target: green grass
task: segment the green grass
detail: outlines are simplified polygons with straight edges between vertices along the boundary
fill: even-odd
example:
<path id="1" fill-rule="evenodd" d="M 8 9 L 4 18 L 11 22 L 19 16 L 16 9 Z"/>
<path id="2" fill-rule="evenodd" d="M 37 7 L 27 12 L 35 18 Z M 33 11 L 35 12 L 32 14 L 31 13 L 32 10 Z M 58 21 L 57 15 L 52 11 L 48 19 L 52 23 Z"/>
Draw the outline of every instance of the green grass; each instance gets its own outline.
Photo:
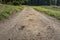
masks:
<path id="1" fill-rule="evenodd" d="M 60 10 L 58 8 L 57 10 L 53 8 L 53 9 L 49 7 L 45 7 L 39 6 L 32 6 L 34 9 L 43 13 L 47 14 L 56 18 L 60 20 Z"/>
<path id="2" fill-rule="evenodd" d="M 22 10 L 22 6 L 16 6 L 10 5 L 0 4 L 0 20 L 8 18 L 8 17 L 14 13 L 18 12 Z"/>
<path id="3" fill-rule="evenodd" d="M 48 9 L 57 10 L 55 11 L 60 11 L 60 6 L 40 6 L 47 9 Z"/>

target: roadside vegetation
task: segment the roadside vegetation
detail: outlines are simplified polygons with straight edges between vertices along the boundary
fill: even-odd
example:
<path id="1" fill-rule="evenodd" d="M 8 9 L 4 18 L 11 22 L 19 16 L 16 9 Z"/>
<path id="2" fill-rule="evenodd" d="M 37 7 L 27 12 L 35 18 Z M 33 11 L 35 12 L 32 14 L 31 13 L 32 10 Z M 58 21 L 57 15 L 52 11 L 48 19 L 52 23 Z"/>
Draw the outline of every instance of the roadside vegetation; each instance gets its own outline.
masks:
<path id="1" fill-rule="evenodd" d="M 55 11 L 60 11 L 60 6 L 40 6 L 47 9 L 48 9 L 57 10 Z"/>
<path id="2" fill-rule="evenodd" d="M 0 0 L 0 21 L 2 19 L 8 18 L 10 15 L 12 15 L 13 13 L 20 11 L 22 9 L 22 6 L 21 5 L 31 5 L 32 6 L 35 5 L 35 7 L 32 7 L 37 10 L 43 12 L 54 17 L 56 17 L 57 19 L 60 19 L 60 7 L 51 7 L 51 5 L 54 5 L 54 6 L 60 6 L 60 0 Z M 46 7 L 45 5 L 47 5 Z M 37 6 L 37 5 L 39 5 Z M 42 5 L 44 5 L 42 6 Z M 38 7 L 39 6 L 39 7 Z"/>
<path id="3" fill-rule="evenodd" d="M 16 6 L 12 5 L 0 4 L 0 20 L 7 18 L 14 13 L 15 13 L 22 10 L 22 6 Z"/>
<path id="4" fill-rule="evenodd" d="M 58 7 L 54 7 L 42 6 L 33 6 L 34 9 L 43 13 L 47 14 L 56 18 L 60 20 L 60 9 Z"/>

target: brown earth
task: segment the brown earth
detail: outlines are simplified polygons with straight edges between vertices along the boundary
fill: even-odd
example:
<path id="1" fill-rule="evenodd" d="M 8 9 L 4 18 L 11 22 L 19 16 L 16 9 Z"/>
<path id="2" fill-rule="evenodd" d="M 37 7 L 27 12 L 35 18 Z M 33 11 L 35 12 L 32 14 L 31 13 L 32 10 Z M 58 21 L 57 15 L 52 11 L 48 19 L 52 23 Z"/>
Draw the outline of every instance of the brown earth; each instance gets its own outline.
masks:
<path id="1" fill-rule="evenodd" d="M 18 14 L 14 16 L 9 19 L 7 19 L 4 21 L 0 21 L 0 40 L 60 40 L 60 21 L 47 15 L 41 13 L 36 11 L 33 9 L 29 7 L 25 7 L 22 11 L 23 12 L 17 13 Z"/>

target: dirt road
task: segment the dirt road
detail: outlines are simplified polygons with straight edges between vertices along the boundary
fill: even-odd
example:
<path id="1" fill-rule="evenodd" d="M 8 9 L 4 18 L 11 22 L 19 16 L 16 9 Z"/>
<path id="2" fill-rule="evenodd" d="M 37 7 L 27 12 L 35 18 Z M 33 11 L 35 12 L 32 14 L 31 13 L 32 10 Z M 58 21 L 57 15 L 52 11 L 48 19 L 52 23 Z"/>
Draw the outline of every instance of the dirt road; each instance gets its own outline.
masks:
<path id="1" fill-rule="evenodd" d="M 4 21 L 0 21 L 0 40 L 60 40 L 60 21 L 58 20 L 56 20 L 56 19 L 41 13 L 36 11 L 33 9 L 29 7 L 27 7 L 25 8 L 23 9 L 25 10 L 21 10 L 23 11 L 19 13 L 10 19 Z"/>

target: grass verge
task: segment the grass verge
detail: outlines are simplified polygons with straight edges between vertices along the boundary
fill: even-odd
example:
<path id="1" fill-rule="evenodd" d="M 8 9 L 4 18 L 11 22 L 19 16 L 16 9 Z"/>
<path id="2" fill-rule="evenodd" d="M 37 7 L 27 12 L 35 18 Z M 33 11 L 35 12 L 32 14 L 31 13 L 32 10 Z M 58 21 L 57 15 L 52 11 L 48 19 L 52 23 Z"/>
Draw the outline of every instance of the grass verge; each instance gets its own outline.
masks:
<path id="1" fill-rule="evenodd" d="M 0 4 L 0 20 L 8 18 L 8 17 L 14 13 L 15 13 L 22 10 L 22 6 L 16 6 L 10 5 Z"/>
<path id="2" fill-rule="evenodd" d="M 32 7 L 36 10 L 44 13 L 54 17 L 60 20 L 60 11 L 58 11 L 48 8 L 38 6 L 34 6 Z"/>

